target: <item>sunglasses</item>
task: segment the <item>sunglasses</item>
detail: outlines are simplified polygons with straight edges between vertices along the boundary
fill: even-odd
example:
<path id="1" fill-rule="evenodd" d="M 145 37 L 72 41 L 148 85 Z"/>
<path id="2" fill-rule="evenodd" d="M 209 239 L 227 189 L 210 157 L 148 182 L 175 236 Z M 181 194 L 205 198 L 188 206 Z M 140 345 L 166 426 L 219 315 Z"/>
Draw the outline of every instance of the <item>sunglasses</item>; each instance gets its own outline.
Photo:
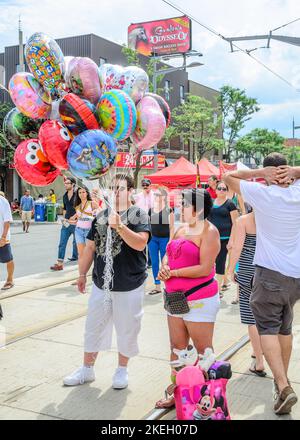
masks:
<path id="1" fill-rule="evenodd" d="M 118 186 L 116 187 L 109 187 L 110 192 L 111 191 L 115 191 L 119 192 L 127 190 L 127 188 L 123 186 Z"/>
<path id="2" fill-rule="evenodd" d="M 164 197 L 162 194 L 158 193 L 154 193 L 154 196 L 159 197 Z"/>
<path id="3" fill-rule="evenodd" d="M 227 192 L 227 188 L 223 187 L 217 187 L 217 189 L 218 191 Z"/>
<path id="4" fill-rule="evenodd" d="M 147 188 L 151 185 L 147 184 L 143 184 L 142 186 L 143 188 Z"/>

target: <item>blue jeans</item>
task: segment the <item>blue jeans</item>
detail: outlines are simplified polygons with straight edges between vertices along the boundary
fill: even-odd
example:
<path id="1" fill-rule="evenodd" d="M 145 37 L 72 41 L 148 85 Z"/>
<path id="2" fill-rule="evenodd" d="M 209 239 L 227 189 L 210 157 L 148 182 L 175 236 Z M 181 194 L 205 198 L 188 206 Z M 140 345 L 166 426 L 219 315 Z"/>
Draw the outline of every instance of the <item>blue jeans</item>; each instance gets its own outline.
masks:
<path id="1" fill-rule="evenodd" d="M 155 285 L 160 285 L 160 281 L 157 278 L 159 270 L 160 262 L 163 258 L 166 252 L 166 248 L 169 241 L 169 237 L 160 237 L 152 236 L 152 238 L 149 244 L 149 249 L 151 257 L 152 265 L 152 271 Z"/>
<path id="2" fill-rule="evenodd" d="M 75 237 L 75 225 L 71 225 L 68 227 L 62 226 L 60 237 L 60 241 L 58 249 L 58 260 L 62 262 L 64 261 L 67 244 L 69 239 L 72 234 L 73 236 L 73 249 L 72 258 L 74 259 L 78 259 L 78 254 L 76 242 Z"/>

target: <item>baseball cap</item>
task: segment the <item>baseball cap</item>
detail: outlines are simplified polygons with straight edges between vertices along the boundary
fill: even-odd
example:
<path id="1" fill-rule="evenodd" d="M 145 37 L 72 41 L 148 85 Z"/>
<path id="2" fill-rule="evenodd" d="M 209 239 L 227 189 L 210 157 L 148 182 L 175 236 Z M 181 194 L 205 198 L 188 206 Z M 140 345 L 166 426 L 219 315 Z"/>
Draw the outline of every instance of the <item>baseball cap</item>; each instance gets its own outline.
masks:
<path id="1" fill-rule="evenodd" d="M 141 182 L 142 186 L 145 185 L 151 185 L 151 181 L 148 179 L 143 179 Z"/>

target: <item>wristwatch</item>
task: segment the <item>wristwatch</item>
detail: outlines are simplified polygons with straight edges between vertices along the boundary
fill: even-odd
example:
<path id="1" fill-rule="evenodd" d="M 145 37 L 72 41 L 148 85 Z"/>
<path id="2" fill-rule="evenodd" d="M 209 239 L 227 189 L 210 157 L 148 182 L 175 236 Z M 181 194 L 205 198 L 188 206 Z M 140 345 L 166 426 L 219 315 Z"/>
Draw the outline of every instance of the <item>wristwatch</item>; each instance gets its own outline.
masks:
<path id="1" fill-rule="evenodd" d="M 123 223 L 120 223 L 116 229 L 117 233 L 121 233 L 119 232 L 122 231 L 125 226 Z"/>

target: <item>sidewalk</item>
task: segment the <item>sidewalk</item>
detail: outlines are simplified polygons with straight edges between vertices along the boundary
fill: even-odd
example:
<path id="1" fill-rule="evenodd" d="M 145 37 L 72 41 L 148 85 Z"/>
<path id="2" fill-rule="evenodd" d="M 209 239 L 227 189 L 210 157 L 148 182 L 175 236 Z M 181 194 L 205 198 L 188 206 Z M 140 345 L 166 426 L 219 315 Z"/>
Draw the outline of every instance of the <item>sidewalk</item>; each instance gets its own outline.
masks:
<path id="1" fill-rule="evenodd" d="M 2 301 L 5 317 L 0 324 L 0 337 L 6 334 L 8 346 L 0 352 L 1 361 L 0 420 L 11 419 L 20 419 L 117 420 L 141 419 L 153 409 L 155 401 L 163 396 L 163 391 L 169 383 L 169 345 L 166 319 L 161 296 L 145 296 L 145 310 L 139 342 L 140 346 L 140 354 L 130 362 L 130 384 L 128 389 L 119 391 L 111 389 L 111 379 L 117 363 L 117 350 L 115 337 L 112 348 L 109 352 L 101 354 L 96 365 L 96 379 L 94 383 L 72 388 L 62 386 L 62 378 L 81 365 L 82 359 L 84 326 L 88 295 L 79 295 L 74 287 L 68 282 L 28 292 Z M 260 379 L 248 372 L 250 360 L 249 344 L 232 358 L 233 377 L 229 383 L 228 394 L 230 407 L 233 419 L 270 419 L 275 417 L 272 412 L 271 387 L 271 378 Z M 239 323 L 239 307 L 231 305 L 235 287 L 225 294 L 216 325 L 214 346 L 216 353 L 220 354 L 243 337 L 246 333 L 247 328 Z M 300 303 L 295 310 L 296 349 L 293 355 L 291 374 L 291 379 L 295 385 L 295 390 L 300 394 L 300 373 L 297 365 L 300 354 Z M 294 410 L 292 418 L 300 418 L 299 403 Z M 58 274 L 62 277 L 67 274 Z"/>
<path id="2" fill-rule="evenodd" d="M 82 361 L 82 342 L 88 296 L 79 295 L 69 282 L 63 284 L 29 292 L 19 296 L 9 298 L 1 303 L 6 317 L 1 323 L 2 333 L 6 332 L 7 342 L 13 341 L 17 337 L 23 338 L 0 351 L 1 361 L 0 419 L 71 419 L 116 420 L 141 419 L 154 407 L 154 403 L 163 396 L 163 391 L 169 383 L 169 345 L 166 319 L 161 296 L 145 296 L 145 310 L 139 342 L 140 346 L 140 354 L 130 362 L 130 387 L 122 391 L 116 391 L 111 388 L 111 379 L 117 363 L 117 351 L 115 337 L 112 350 L 101 355 L 96 366 L 97 379 L 94 383 L 72 388 L 62 386 L 62 378 L 79 366 Z M 238 307 L 229 304 L 234 292 L 228 292 L 219 314 L 215 335 L 215 351 L 219 354 L 247 333 L 239 321 Z"/>

